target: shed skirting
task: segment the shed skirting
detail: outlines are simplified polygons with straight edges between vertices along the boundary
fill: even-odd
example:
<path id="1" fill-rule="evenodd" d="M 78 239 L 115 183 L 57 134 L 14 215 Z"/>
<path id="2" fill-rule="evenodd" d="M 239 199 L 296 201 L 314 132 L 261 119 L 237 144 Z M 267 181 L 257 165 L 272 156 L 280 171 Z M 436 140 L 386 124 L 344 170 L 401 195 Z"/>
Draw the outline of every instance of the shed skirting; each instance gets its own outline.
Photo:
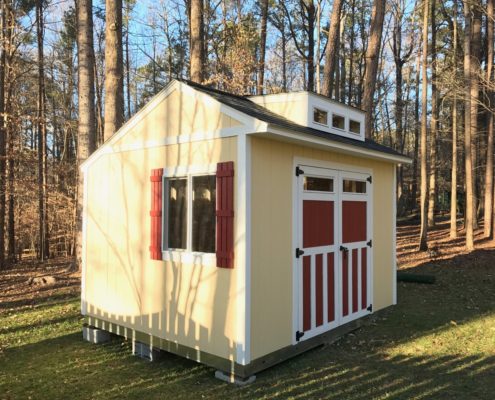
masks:
<path id="1" fill-rule="evenodd" d="M 344 335 L 361 327 L 368 318 L 376 318 L 377 314 L 381 314 L 382 310 L 369 316 L 352 321 L 329 331 L 294 345 L 290 345 L 258 358 L 245 365 L 241 365 L 235 362 L 212 354 L 161 338 L 97 318 L 93 317 L 85 317 L 85 326 L 90 326 L 95 327 L 125 338 L 152 346 L 154 348 L 166 351 L 212 367 L 243 379 L 298 355 L 318 346 L 334 342 Z"/>

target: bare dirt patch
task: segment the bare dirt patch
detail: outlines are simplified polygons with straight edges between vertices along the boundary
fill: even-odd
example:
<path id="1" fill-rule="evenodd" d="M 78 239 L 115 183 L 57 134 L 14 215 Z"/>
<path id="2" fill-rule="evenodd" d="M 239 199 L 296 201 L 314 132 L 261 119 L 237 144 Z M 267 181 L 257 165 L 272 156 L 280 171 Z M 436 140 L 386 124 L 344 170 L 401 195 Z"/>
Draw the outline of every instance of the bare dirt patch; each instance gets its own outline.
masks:
<path id="1" fill-rule="evenodd" d="M 36 260 L 22 261 L 11 268 L 0 272 L 0 313 L 17 309 L 38 305 L 54 299 L 60 299 L 73 297 L 80 292 L 80 273 L 74 270 L 71 259 L 65 258 L 59 258 L 41 262 Z"/>

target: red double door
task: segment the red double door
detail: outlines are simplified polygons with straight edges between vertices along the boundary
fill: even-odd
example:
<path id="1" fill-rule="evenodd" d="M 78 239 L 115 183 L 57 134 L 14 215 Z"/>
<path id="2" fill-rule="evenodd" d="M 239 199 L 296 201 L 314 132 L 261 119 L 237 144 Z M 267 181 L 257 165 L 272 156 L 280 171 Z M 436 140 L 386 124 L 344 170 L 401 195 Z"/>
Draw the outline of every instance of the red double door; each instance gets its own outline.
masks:
<path id="1" fill-rule="evenodd" d="M 296 341 L 304 340 L 334 328 L 371 312 L 372 265 L 371 214 L 370 206 L 371 192 L 371 176 L 367 174 L 300 165 L 296 170 L 297 180 L 297 215 L 298 223 L 295 255 L 296 259 L 297 319 Z"/>

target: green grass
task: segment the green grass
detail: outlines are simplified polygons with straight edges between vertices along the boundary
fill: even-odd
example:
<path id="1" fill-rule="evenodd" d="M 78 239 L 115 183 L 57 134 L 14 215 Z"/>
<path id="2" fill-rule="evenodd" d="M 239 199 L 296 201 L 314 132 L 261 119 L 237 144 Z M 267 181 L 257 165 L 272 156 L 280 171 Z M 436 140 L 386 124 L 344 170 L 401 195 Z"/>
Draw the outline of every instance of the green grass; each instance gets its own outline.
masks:
<path id="1" fill-rule="evenodd" d="M 92 345 L 82 341 L 78 298 L 60 299 L 29 308 L 0 312 L 0 399 L 188 399 L 284 399 L 288 398 L 307 399 L 327 398 L 332 399 L 425 399 L 493 399 L 495 391 L 495 269 L 490 260 L 495 258 L 495 251 L 485 252 L 479 256 L 487 262 L 468 261 L 454 263 L 450 260 L 418 268 L 416 272 L 436 274 L 436 285 L 398 284 L 399 305 L 377 316 L 361 329 L 333 344 L 320 347 L 259 374 L 254 384 L 240 388 L 214 379 L 212 369 L 169 354 L 161 362 L 151 363 L 132 356 L 129 343 L 117 339 L 105 345 Z"/>

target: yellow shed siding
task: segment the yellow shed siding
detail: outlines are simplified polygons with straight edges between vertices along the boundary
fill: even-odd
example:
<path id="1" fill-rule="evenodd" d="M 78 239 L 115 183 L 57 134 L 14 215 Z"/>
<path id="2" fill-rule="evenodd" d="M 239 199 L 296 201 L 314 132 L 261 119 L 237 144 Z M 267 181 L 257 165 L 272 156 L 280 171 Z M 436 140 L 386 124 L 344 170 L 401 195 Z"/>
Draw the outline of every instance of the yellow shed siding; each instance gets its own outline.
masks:
<path id="1" fill-rule="evenodd" d="M 87 314 L 146 333 L 173 341 L 229 359 L 233 359 L 235 340 L 236 270 L 221 269 L 214 266 L 190 265 L 161 261 L 152 261 L 149 254 L 150 234 L 149 214 L 151 202 L 149 176 L 152 168 L 183 167 L 210 165 L 219 162 L 237 160 L 237 138 L 227 138 L 103 155 L 95 161 L 86 172 L 87 186 L 86 223 L 86 271 L 83 297 L 86 302 Z"/>
<path id="2" fill-rule="evenodd" d="M 292 213 L 293 207 L 294 161 L 296 157 L 325 161 L 357 167 L 371 169 L 373 174 L 373 264 L 374 268 L 373 287 L 373 306 L 375 311 L 393 303 L 393 205 L 394 164 L 308 148 L 272 140 L 255 137 L 252 141 L 252 208 L 251 315 L 251 359 L 255 359 L 278 349 L 292 344 L 293 296 L 293 259 L 292 244 L 293 226 Z"/>

